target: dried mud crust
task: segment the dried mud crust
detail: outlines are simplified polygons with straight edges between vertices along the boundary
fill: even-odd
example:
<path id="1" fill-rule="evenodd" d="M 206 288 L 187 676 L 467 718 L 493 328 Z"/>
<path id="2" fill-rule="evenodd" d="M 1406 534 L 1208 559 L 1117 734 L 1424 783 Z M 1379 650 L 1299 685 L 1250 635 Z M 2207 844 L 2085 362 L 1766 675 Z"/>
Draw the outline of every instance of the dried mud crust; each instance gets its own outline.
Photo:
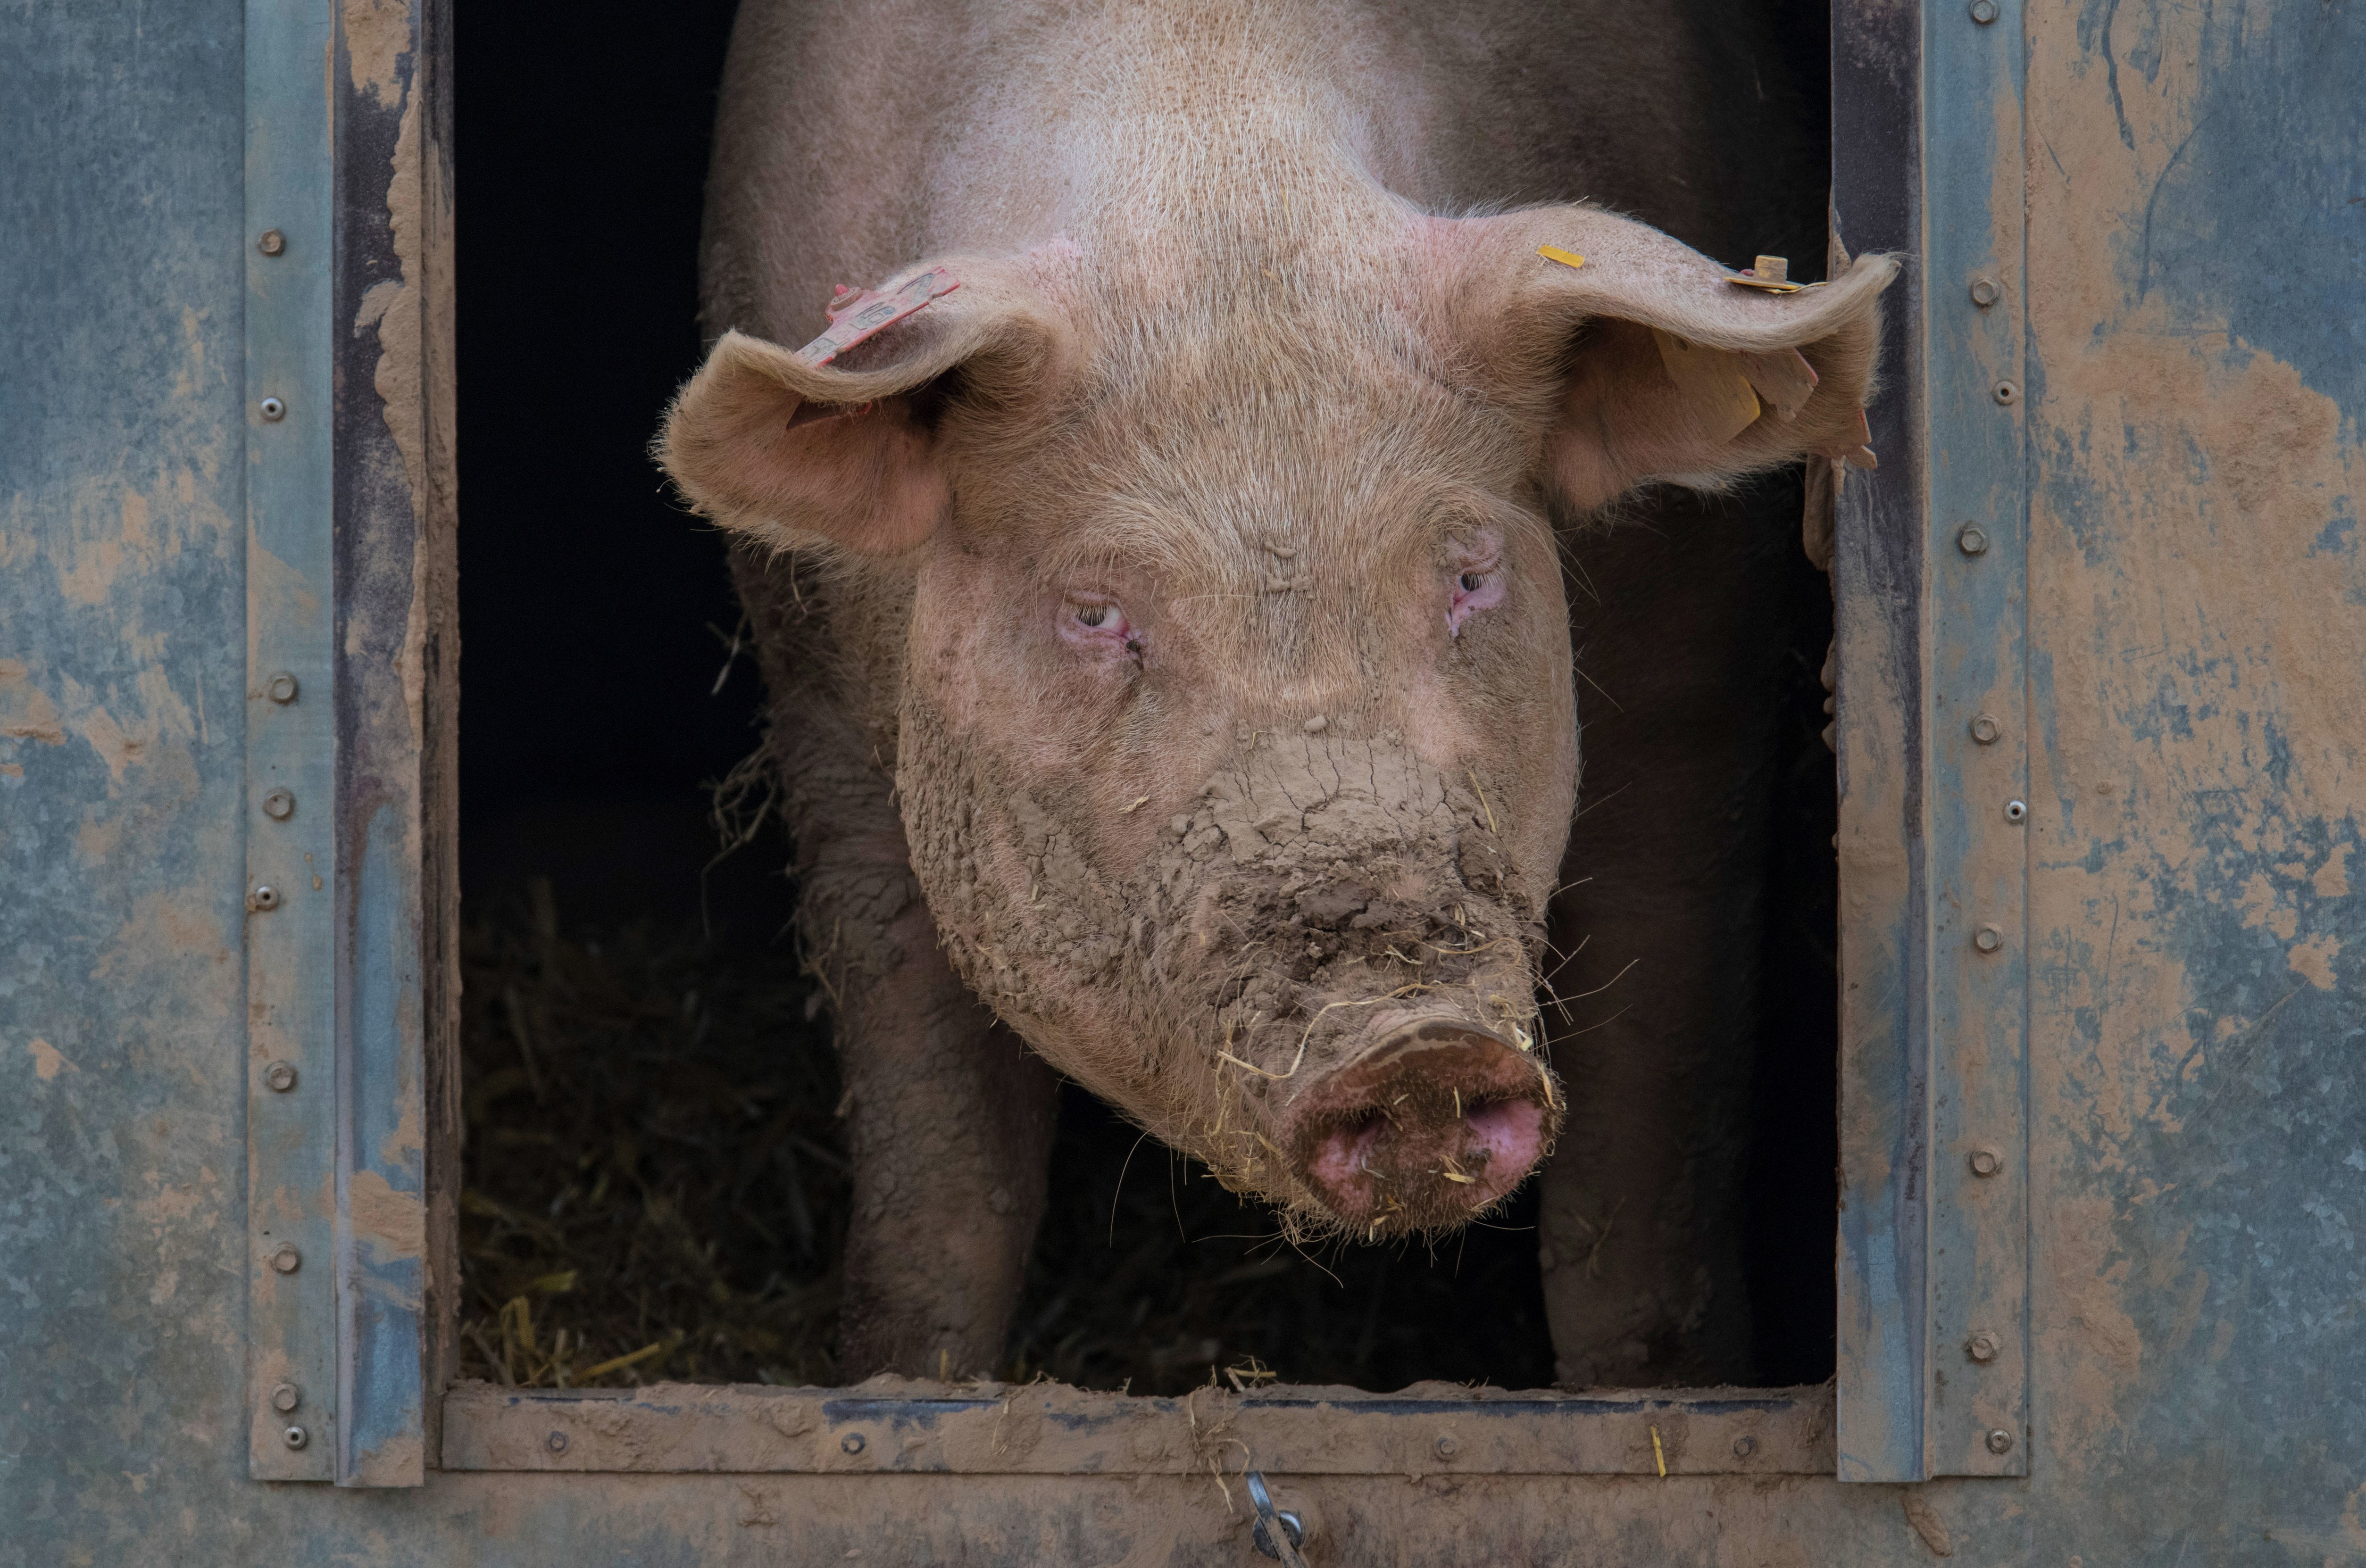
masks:
<path id="1" fill-rule="evenodd" d="M 903 796 L 907 832 L 950 954 L 968 982 L 1073 1078 L 1124 1107 L 1159 1137 L 1207 1163 L 1225 1186 L 1279 1204 L 1293 1236 L 1311 1241 L 1341 1226 L 1306 1184 L 1302 1159 L 1284 1151 L 1321 1138 L 1301 1099 L 1388 1028 L 1440 1016 L 1480 1025 L 1527 1050 L 1538 1034 L 1534 974 L 1542 946 L 1541 902 L 1515 864 L 1483 780 L 1447 776 L 1415 757 L 1400 734 L 1240 734 L 1238 756 L 1159 829 L 1151 853 L 1125 873 L 1080 836 L 1080 802 L 1045 799 L 945 733 L 926 707 L 907 705 Z M 1391 1196 L 1356 1230 L 1372 1238 L 1450 1229 L 1470 1211 L 1441 1182 L 1440 1193 Z M 1536 1099 L 1549 1141 L 1562 1103 L 1539 1051 L 1515 1092 Z"/>
<path id="2" fill-rule="evenodd" d="M 835 1385 L 840 1255 L 849 1204 L 836 1063 L 826 1014 L 807 1017 L 810 987 L 784 941 L 766 953 L 723 949 L 703 938 L 697 921 L 587 931 L 546 895 L 490 903 L 469 922 L 465 942 L 464 1093 L 467 1122 L 462 1375 L 524 1386 L 617 1386 L 668 1382 Z M 1436 1245 L 1331 1246 L 1305 1257 L 1282 1241 L 1270 1209 L 1223 1190 L 1202 1165 L 1171 1155 L 1081 1089 L 1065 1088 L 1051 1197 L 998 1375 L 1015 1383 L 1042 1375 L 1087 1388 L 1167 1394 L 1275 1372 L 1290 1381 L 1391 1390 L 1425 1378 L 1538 1387 L 1552 1375 L 1536 1259 L 1533 1182 L 1489 1224 Z"/>

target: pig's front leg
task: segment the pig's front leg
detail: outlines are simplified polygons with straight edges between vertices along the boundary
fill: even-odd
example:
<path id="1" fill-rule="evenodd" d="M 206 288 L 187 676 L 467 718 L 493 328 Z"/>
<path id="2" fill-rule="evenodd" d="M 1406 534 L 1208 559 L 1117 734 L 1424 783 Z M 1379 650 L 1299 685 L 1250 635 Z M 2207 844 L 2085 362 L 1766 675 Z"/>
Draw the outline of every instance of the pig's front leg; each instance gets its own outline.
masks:
<path id="1" fill-rule="evenodd" d="M 998 1361 L 1044 1201 L 1055 1088 L 1051 1071 L 1000 1026 L 953 974 L 939 946 L 928 908 L 911 886 L 905 907 L 886 927 L 886 962 L 846 965 L 839 997 L 839 1034 L 853 1187 L 840 1320 L 840 1369 L 850 1382 L 884 1371 L 930 1378 L 988 1374 Z M 909 883 L 908 868 L 879 868 Z"/>
<path id="2" fill-rule="evenodd" d="M 1571 599 L 1583 672 L 1584 778 L 1550 937 L 1566 960 L 1550 981 L 1571 1015 L 1547 1011 L 1556 1065 L 1569 1082 L 1570 1113 L 1543 1180 L 1540 1260 L 1560 1383 L 1566 1386 L 1747 1383 L 1753 1374 L 1741 1242 L 1779 677 L 1786 657 L 1789 534 L 1757 504 L 1668 498 L 1639 526 L 1585 542 L 1575 553 L 1586 574 Z"/>
<path id="3" fill-rule="evenodd" d="M 840 1314 L 839 1372 L 850 1383 L 883 1371 L 929 1377 L 986 1373 L 997 1362 L 1043 1204 L 1056 1094 L 1053 1074 L 994 1020 L 951 969 L 914 874 L 885 758 L 896 752 L 893 735 L 858 717 L 895 707 L 878 687 L 878 662 L 847 656 L 846 641 L 876 620 L 878 608 L 826 575 L 796 577 L 791 561 L 743 553 L 733 563 L 770 690 L 769 755 L 783 815 L 797 846 L 799 922 L 808 958 L 834 1005 L 853 1187 Z"/>
<path id="4" fill-rule="evenodd" d="M 952 970 L 914 874 L 888 777 L 845 712 L 848 704 L 817 678 L 830 665 L 811 655 L 781 661 L 771 674 L 776 697 L 771 750 L 778 767 L 784 812 L 798 846 L 799 916 L 809 960 L 834 1003 L 853 1187 L 840 1316 L 840 1373 L 851 1383 L 882 1371 L 930 1378 L 986 1374 L 998 1361 L 1044 1201 L 1057 1082 L 1047 1067 L 1002 1028 Z M 778 598 L 749 593 L 760 614 L 779 613 Z"/>

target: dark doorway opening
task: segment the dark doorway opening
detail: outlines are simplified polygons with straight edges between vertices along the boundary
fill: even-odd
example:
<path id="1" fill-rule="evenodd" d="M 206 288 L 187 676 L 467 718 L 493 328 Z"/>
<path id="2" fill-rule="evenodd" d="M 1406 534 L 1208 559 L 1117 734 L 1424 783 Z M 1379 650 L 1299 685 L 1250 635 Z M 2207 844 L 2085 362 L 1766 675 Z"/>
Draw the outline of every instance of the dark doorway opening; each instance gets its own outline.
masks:
<path id="1" fill-rule="evenodd" d="M 531 8 L 470 7 L 457 17 L 465 1102 L 464 1367 L 468 1374 L 550 1386 L 661 1381 L 837 1382 L 832 1349 L 845 1186 L 828 1022 L 797 963 L 786 846 L 769 823 L 727 857 L 710 821 L 711 787 L 755 747 L 761 690 L 733 643 L 738 621 L 717 535 L 673 504 L 643 449 L 670 393 L 699 360 L 695 265 L 706 151 L 733 5 L 704 0 L 654 14 L 600 0 L 555 26 Z M 1503 1216 L 1440 1248 L 1296 1254 L 1271 1238 L 1271 1222 L 1074 1090 L 1065 1095 L 1049 1213 L 1000 1372 L 1145 1392 L 1180 1390 L 1234 1372 L 1387 1389 L 1425 1378 L 1542 1387 L 1553 1377 L 1536 1254 L 1534 1184 Z M 1832 1369 L 1831 761 L 1820 744 L 1820 580 L 1807 575 L 1797 645 L 1786 649 L 1788 727 L 1756 1150 L 1751 1270 L 1762 1383 L 1815 1383 Z"/>

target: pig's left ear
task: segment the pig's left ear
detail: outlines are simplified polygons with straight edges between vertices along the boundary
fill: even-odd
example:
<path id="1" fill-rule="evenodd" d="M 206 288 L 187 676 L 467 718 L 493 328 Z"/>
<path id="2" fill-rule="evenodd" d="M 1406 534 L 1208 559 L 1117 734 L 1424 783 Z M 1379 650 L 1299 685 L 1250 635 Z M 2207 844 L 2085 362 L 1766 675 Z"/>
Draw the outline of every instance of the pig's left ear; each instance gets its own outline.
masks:
<path id="1" fill-rule="evenodd" d="M 1066 320 L 1006 263 L 952 261 L 862 295 L 836 319 L 830 335 L 795 351 L 736 331 L 727 331 L 669 410 L 652 450 L 695 510 L 734 531 L 782 547 L 821 547 L 867 554 L 899 554 L 930 537 L 948 507 L 951 491 L 939 434 L 947 404 L 955 398 L 1008 414 L 1031 405 L 1065 361 L 1071 335 Z M 894 323 L 867 335 L 860 330 L 873 308 Z"/>
<path id="2" fill-rule="evenodd" d="M 1896 273 L 1886 256 L 1864 256 L 1828 285 L 1777 294 L 1733 281 L 1735 274 L 1651 227 L 1583 207 L 1542 209 L 1458 223 L 1465 273 L 1453 308 L 1463 342 L 1482 345 L 1476 358 L 1515 398 L 1545 398 L 1544 477 L 1576 509 L 1593 509 L 1648 482 L 1714 488 L 1814 453 L 1870 465 L 1864 406 L 1873 390 L 1879 331 L 1878 295 Z"/>

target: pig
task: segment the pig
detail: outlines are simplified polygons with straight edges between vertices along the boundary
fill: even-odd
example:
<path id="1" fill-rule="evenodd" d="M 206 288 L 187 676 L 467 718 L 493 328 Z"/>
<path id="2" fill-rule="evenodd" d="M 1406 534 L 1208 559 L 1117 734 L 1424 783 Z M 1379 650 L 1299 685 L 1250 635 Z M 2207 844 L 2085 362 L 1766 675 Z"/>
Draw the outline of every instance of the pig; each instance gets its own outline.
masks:
<path id="1" fill-rule="evenodd" d="M 1777 293 L 1585 194 L 1682 209 L 1698 64 L 1680 28 L 1618 10 L 1326 0 L 929 6 L 749 0 L 732 39 L 702 246 L 708 357 L 669 409 L 654 450 L 686 503 L 726 532 L 767 686 L 766 767 L 795 840 L 803 948 L 835 1012 L 853 1176 L 840 1370 L 970 1376 L 997 1363 L 1043 1200 L 1057 1078 L 1070 1079 L 1274 1214 L 1292 1240 L 1378 1243 L 1447 1232 L 1499 1205 L 1574 1128 L 1607 1148 L 1622 1114 L 1606 1092 L 1556 1076 L 1538 988 L 1580 790 L 1579 704 L 1563 555 L 1576 543 L 1799 459 L 1861 461 L 1887 259 L 1863 257 L 1826 286 Z M 1685 1311 L 1681 1259 L 1643 1307 L 1608 1313 L 1610 1338 L 1638 1345 Z M 1714 884 L 1627 922 L 1630 944 L 1696 940 Z M 1600 1382 L 1618 1355 L 1563 1346 L 1563 1376 Z"/>

